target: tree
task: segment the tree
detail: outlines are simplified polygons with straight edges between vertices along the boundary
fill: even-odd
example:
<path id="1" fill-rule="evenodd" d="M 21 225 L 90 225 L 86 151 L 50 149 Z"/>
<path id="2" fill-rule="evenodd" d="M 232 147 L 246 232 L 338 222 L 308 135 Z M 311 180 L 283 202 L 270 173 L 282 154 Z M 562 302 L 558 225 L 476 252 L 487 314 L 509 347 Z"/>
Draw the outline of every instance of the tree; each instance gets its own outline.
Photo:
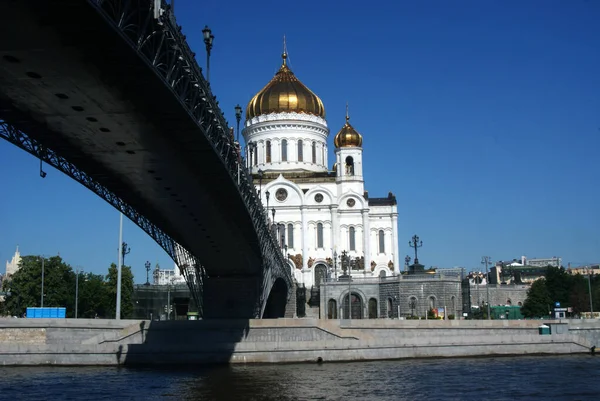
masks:
<path id="1" fill-rule="evenodd" d="M 562 306 L 569 304 L 571 291 L 573 280 L 573 276 L 569 275 L 565 269 L 553 266 L 549 266 L 546 268 L 545 279 L 546 287 L 552 300 L 552 305 L 556 302 L 560 302 Z"/>
<path id="2" fill-rule="evenodd" d="M 553 304 L 553 302 L 547 287 L 545 278 L 540 278 L 533 283 L 527 293 L 527 297 L 521 309 L 521 313 L 526 317 L 532 318 L 535 317 L 547 317 L 550 309 Z"/>
<path id="3" fill-rule="evenodd" d="M 107 303 L 108 299 L 107 286 L 104 279 L 104 276 L 91 273 L 80 273 L 79 281 L 78 312 L 78 317 L 83 318 L 93 318 L 97 317 L 104 318 L 110 315 Z M 114 309 L 112 313 L 114 316 Z"/>
<path id="4" fill-rule="evenodd" d="M 9 278 L 3 282 L 2 288 L 7 294 L 3 307 L 3 312 L 11 315 L 20 316 L 24 314 L 27 307 L 41 307 L 42 265 L 42 257 L 30 255 L 22 257 L 19 269 Z M 67 317 L 73 317 L 74 311 L 75 275 L 71 266 L 65 263 L 59 255 L 44 259 L 44 307 L 67 307 Z"/>
<path id="5" fill-rule="evenodd" d="M 121 318 L 127 319 L 133 317 L 133 298 L 134 286 L 133 275 L 129 266 L 122 266 L 121 279 Z M 117 267 L 113 262 L 108 270 L 108 273 L 105 284 L 107 288 L 106 293 L 107 298 L 105 303 L 107 308 L 106 315 L 108 317 L 114 318 L 116 311 L 117 278 L 118 272 Z"/>

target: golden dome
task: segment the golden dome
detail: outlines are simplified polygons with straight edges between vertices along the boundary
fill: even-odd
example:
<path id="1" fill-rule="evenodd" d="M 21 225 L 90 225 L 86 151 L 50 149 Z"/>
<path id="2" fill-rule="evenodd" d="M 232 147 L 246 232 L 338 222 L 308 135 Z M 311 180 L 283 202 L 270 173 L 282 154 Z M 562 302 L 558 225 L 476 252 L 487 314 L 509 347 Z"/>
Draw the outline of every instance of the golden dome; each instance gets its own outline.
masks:
<path id="1" fill-rule="evenodd" d="M 246 111 L 246 119 L 250 119 L 257 116 L 266 114 L 284 112 L 293 112 L 311 114 L 325 118 L 325 110 L 321 99 L 296 78 L 294 74 L 287 66 L 287 53 L 283 52 L 282 56 L 283 62 L 281 67 L 270 82 L 259 92 L 254 96 L 248 104 Z"/>
<path id="2" fill-rule="evenodd" d="M 336 148 L 345 147 L 362 147 L 362 136 L 350 125 L 348 113 L 346 113 L 346 122 L 339 132 L 338 132 L 334 138 L 334 144 Z"/>

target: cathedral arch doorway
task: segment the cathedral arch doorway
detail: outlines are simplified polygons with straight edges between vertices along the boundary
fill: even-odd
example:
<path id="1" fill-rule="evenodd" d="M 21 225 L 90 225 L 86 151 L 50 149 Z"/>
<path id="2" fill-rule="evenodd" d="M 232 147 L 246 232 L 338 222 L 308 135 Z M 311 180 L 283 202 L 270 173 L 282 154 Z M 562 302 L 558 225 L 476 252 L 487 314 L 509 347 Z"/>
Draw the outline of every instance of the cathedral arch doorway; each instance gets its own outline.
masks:
<path id="1" fill-rule="evenodd" d="M 327 266 L 322 263 L 320 263 L 315 266 L 314 271 L 314 282 L 316 287 L 320 287 L 321 283 L 326 282 L 327 270 Z"/>
<path id="2" fill-rule="evenodd" d="M 377 300 L 374 298 L 370 298 L 368 304 L 368 315 L 369 319 L 375 319 L 378 317 L 377 314 Z"/>
<path id="3" fill-rule="evenodd" d="M 362 300 L 359 295 L 355 293 L 351 293 L 351 319 L 363 319 L 363 304 Z M 342 310 L 342 314 L 344 319 L 348 319 L 349 317 L 348 295 L 347 293 L 343 300 Z"/>

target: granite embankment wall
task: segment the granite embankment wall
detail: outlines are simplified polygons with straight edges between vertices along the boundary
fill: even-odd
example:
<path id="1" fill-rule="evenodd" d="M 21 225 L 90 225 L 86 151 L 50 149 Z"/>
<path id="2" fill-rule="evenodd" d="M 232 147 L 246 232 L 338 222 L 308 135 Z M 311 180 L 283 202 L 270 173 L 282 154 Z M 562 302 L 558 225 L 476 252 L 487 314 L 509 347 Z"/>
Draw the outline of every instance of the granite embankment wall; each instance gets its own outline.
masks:
<path id="1" fill-rule="evenodd" d="M 449 321 L 355 320 L 351 321 L 304 319 L 172 321 L 166 322 L 69 319 L 0 319 L 0 365 L 80 365 L 238 363 L 264 363 L 369 360 L 405 358 L 578 353 L 588 352 L 591 346 L 600 344 L 600 321 L 580 320 L 543 321 L 551 327 L 552 334 L 540 336 L 538 327 L 542 321 Z"/>

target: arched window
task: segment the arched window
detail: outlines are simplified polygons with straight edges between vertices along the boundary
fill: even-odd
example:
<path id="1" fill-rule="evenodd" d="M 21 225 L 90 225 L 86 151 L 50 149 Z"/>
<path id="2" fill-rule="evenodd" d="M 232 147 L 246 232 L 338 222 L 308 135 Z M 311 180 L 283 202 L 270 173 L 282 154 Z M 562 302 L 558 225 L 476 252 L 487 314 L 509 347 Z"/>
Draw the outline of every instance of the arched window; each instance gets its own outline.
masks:
<path id="1" fill-rule="evenodd" d="M 287 161 L 287 140 L 285 139 L 283 139 L 281 143 L 281 161 Z"/>
<path id="2" fill-rule="evenodd" d="M 345 161 L 345 169 L 346 175 L 354 175 L 354 167 L 353 158 L 350 156 L 348 156 Z"/>
<path id="3" fill-rule="evenodd" d="M 266 141 L 266 163 L 270 163 L 271 161 L 271 141 Z"/>
<path id="4" fill-rule="evenodd" d="M 323 248 L 323 225 L 322 223 L 318 223 L 317 226 L 317 248 Z"/>
<path id="5" fill-rule="evenodd" d="M 297 152 L 298 156 L 298 161 L 303 161 L 303 142 L 302 140 L 298 140 L 297 146 L 298 146 Z"/>
<path id="6" fill-rule="evenodd" d="M 409 299 L 408 305 L 411 312 L 411 316 L 414 316 L 417 308 L 418 302 L 416 297 L 412 296 Z"/>
<path id="7" fill-rule="evenodd" d="M 294 227 L 291 223 L 287 225 L 287 242 L 288 248 L 294 249 L 294 234 L 293 236 Z"/>
<path id="8" fill-rule="evenodd" d="M 328 302 L 328 311 L 327 316 L 328 314 L 328 319 L 337 319 L 337 303 L 334 299 L 330 299 Z"/>
<path id="9" fill-rule="evenodd" d="M 355 229 L 354 227 L 350 227 L 349 230 L 349 248 L 351 251 L 355 251 L 356 250 L 355 237 Z"/>
<path id="10" fill-rule="evenodd" d="M 370 298 L 368 302 L 368 313 L 369 319 L 375 319 L 378 317 L 377 310 L 377 300 L 374 298 Z"/>
<path id="11" fill-rule="evenodd" d="M 316 164 L 316 142 L 312 142 L 312 163 Z"/>
<path id="12" fill-rule="evenodd" d="M 384 232 L 383 230 L 379 230 L 378 234 L 379 238 L 379 253 L 385 253 L 385 237 Z"/>
<path id="13" fill-rule="evenodd" d="M 430 296 L 429 299 L 429 309 L 435 309 L 436 300 L 434 296 Z"/>

